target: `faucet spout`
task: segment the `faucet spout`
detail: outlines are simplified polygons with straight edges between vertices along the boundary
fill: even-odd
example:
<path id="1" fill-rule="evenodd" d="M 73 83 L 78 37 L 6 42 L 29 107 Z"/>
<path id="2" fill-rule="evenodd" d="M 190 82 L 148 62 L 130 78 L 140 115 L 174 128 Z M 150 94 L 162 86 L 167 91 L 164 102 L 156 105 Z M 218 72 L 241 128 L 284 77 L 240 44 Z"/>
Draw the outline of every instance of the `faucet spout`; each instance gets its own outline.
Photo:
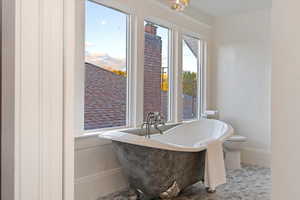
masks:
<path id="1" fill-rule="evenodd" d="M 154 127 L 154 128 L 159 131 L 160 134 L 163 134 L 163 131 L 160 129 L 159 128 L 156 124 Z"/>
<path id="2" fill-rule="evenodd" d="M 159 126 L 158 125 L 165 125 L 164 118 L 161 113 L 157 112 L 149 112 L 146 117 L 146 121 L 144 122 L 143 123 L 141 127 L 143 129 L 146 124 L 146 132 L 145 137 L 150 138 L 151 133 L 150 132 L 151 126 L 152 126 L 157 130 L 158 130 L 160 134 L 163 134 L 163 131 L 157 127 Z"/>

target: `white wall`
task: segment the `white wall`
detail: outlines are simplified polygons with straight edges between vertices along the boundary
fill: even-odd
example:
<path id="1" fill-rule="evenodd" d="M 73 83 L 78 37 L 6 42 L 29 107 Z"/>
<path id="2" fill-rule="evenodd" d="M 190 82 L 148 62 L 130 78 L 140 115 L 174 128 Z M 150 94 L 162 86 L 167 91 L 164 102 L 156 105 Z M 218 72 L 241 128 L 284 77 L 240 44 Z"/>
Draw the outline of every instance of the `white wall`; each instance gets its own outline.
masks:
<path id="1" fill-rule="evenodd" d="M 96 136 L 90 136 L 92 137 L 77 138 L 75 144 L 76 144 L 75 151 L 75 200 L 94 200 L 98 199 L 98 197 L 107 195 L 114 192 L 124 190 L 127 188 L 127 183 L 126 179 L 122 173 L 120 165 L 112 148 L 111 141 L 107 140 L 101 140 Z"/>
<path id="2" fill-rule="evenodd" d="M 116 158 L 110 141 L 104 140 L 100 140 L 97 136 L 83 137 L 77 137 L 75 141 L 75 200 L 95 200 L 100 197 L 126 188 L 128 183 L 122 173 L 121 168 Z M 119 8 L 123 8 L 133 13 L 137 20 L 137 35 L 139 39 L 136 45 L 138 53 L 137 60 L 138 73 L 143 72 L 141 66 L 143 66 L 143 54 L 144 18 L 146 17 L 160 22 L 169 25 L 174 31 L 175 40 L 179 32 L 188 31 L 198 34 L 209 40 L 210 36 L 210 25 L 205 24 L 207 17 L 205 19 L 203 23 L 192 18 L 185 16 L 181 13 L 173 11 L 169 8 L 154 1 L 126 0 L 115 0 L 111 1 L 101 0 L 96 0 L 100 2 L 105 3 L 109 2 L 111 6 L 116 6 Z M 137 76 L 138 80 L 139 93 L 143 98 L 143 88 L 140 83 L 143 83 L 143 75 Z M 142 98 L 138 97 L 136 105 L 139 112 L 143 108 L 142 103 Z M 135 120 L 139 121 L 143 119 L 141 114 Z M 179 62 L 174 63 L 174 66 L 178 68 Z M 79 110 L 77 114 L 83 111 Z M 174 53 L 178 53 L 178 49 Z M 178 45 L 177 43 L 173 45 Z"/>
<path id="3" fill-rule="evenodd" d="M 214 42 L 213 54 L 212 93 L 212 103 L 216 109 L 220 111 L 220 118 L 232 124 L 237 134 L 248 137 L 248 142 L 243 153 L 243 161 L 248 163 L 264 165 L 269 165 L 270 159 L 270 79 L 271 68 L 270 10 L 262 10 L 248 13 L 230 16 L 215 17 L 213 44 Z"/>
<path id="4" fill-rule="evenodd" d="M 272 181 L 272 200 L 293 199 L 299 199 L 300 193 L 299 187 L 300 173 L 300 161 L 299 157 L 300 151 L 300 147 L 299 143 L 300 139 L 299 121 L 300 111 L 300 58 L 299 54 L 300 50 L 300 14 L 299 10 L 300 6 L 300 1 L 294 0 L 273 0 L 272 23 L 272 110 Z"/>

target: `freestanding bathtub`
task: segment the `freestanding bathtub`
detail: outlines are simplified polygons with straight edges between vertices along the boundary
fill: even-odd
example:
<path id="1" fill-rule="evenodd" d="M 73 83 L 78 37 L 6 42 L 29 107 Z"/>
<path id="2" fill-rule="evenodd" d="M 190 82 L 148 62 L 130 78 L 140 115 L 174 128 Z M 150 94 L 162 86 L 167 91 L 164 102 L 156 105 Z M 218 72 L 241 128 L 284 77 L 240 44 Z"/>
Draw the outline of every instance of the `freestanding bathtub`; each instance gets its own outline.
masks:
<path id="1" fill-rule="evenodd" d="M 130 129 L 118 131 L 110 131 L 102 134 L 98 137 L 112 140 L 118 158 L 123 168 L 124 173 L 128 178 L 129 184 L 132 189 L 142 192 L 146 196 L 150 198 L 158 197 L 161 194 L 169 189 L 176 181 L 176 186 L 180 191 L 191 185 L 204 179 L 205 157 L 206 148 L 209 143 L 215 140 L 219 140 L 223 141 L 234 133 L 231 126 L 221 121 L 205 119 L 195 121 L 162 126 L 163 134 L 159 134 L 158 131 L 152 130 L 150 139 L 145 137 L 145 130 L 141 129 Z"/>

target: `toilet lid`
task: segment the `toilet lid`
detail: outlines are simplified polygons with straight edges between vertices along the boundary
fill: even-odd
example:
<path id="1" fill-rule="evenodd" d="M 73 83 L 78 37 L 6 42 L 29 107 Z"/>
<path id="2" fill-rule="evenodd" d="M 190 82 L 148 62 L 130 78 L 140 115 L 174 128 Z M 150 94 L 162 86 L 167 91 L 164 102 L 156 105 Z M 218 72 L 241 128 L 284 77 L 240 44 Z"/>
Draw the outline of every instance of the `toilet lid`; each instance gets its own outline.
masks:
<path id="1" fill-rule="evenodd" d="M 245 142 L 247 138 L 243 136 L 237 135 L 233 135 L 235 136 L 232 136 L 227 139 L 226 140 L 226 141 L 239 142 Z"/>

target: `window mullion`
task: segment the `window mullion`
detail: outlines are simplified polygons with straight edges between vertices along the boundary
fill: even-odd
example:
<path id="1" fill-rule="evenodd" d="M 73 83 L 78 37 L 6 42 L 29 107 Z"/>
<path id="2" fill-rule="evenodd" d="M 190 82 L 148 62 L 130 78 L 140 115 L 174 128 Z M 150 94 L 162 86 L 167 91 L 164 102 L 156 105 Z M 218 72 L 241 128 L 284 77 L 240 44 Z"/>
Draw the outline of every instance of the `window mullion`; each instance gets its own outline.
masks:
<path id="1" fill-rule="evenodd" d="M 132 55 L 133 55 L 132 49 L 133 45 L 132 37 L 134 36 L 132 24 L 133 19 L 134 20 L 130 14 L 128 17 L 127 15 L 127 32 L 126 30 L 127 38 L 127 52 L 126 50 L 127 56 L 126 54 L 127 60 L 127 64 L 126 62 L 127 68 L 127 94 L 126 117 L 127 115 L 126 121 L 126 125 L 130 127 L 131 125 L 132 127 L 132 114 L 131 110 L 133 109 L 132 106 L 132 93 L 133 95 L 132 86 L 133 82 L 131 79 L 133 72 L 132 65 L 133 67 L 133 59 Z"/>
<path id="2" fill-rule="evenodd" d="M 202 101 L 201 106 L 202 104 L 202 111 L 200 112 L 204 113 L 207 108 L 206 109 L 207 99 L 207 68 L 208 56 L 207 53 L 207 41 L 203 40 L 203 49 L 202 53 L 203 55 L 203 59 L 202 72 L 203 70 L 202 77 Z"/>
<path id="3" fill-rule="evenodd" d="M 174 57 L 173 42 L 173 31 L 171 28 L 169 31 L 169 49 L 168 64 L 169 68 L 168 69 L 168 77 L 169 75 L 168 86 L 169 89 L 168 94 L 169 92 L 168 97 L 169 98 L 168 100 L 169 106 L 168 111 L 169 121 L 172 122 L 174 118 L 173 115 L 174 110 L 173 108 L 174 98 L 173 96 L 174 92 L 172 91 L 174 87 L 174 65 L 173 67 L 174 62 L 172 58 Z"/>
<path id="4" fill-rule="evenodd" d="M 198 64 L 197 62 L 198 68 L 197 86 L 198 90 L 197 93 L 197 118 L 199 119 L 201 118 L 202 110 L 202 106 L 203 90 L 202 92 L 203 84 L 203 44 L 202 40 L 199 40 L 198 45 L 199 45 L 198 52 Z"/>
<path id="5" fill-rule="evenodd" d="M 131 39 L 135 41 L 134 47 L 132 50 L 135 63 L 133 65 L 134 70 L 132 74 L 132 91 L 133 89 L 132 102 L 133 108 L 131 111 L 133 116 L 132 117 L 132 127 L 136 127 L 140 126 L 143 122 L 143 110 L 144 92 L 143 94 L 144 88 L 144 17 L 141 16 L 137 17 L 136 15 L 135 19 L 134 28 L 135 36 Z"/>
<path id="6" fill-rule="evenodd" d="M 183 93 L 182 82 L 183 63 L 182 48 L 182 33 L 178 31 L 176 31 L 176 34 L 174 38 L 174 60 L 176 64 L 174 64 L 175 71 L 174 76 L 175 77 L 174 82 L 175 91 L 174 96 L 175 101 L 174 105 L 175 109 L 174 114 L 175 118 L 175 122 L 181 122 L 183 119 L 183 101 L 182 97 Z"/>

